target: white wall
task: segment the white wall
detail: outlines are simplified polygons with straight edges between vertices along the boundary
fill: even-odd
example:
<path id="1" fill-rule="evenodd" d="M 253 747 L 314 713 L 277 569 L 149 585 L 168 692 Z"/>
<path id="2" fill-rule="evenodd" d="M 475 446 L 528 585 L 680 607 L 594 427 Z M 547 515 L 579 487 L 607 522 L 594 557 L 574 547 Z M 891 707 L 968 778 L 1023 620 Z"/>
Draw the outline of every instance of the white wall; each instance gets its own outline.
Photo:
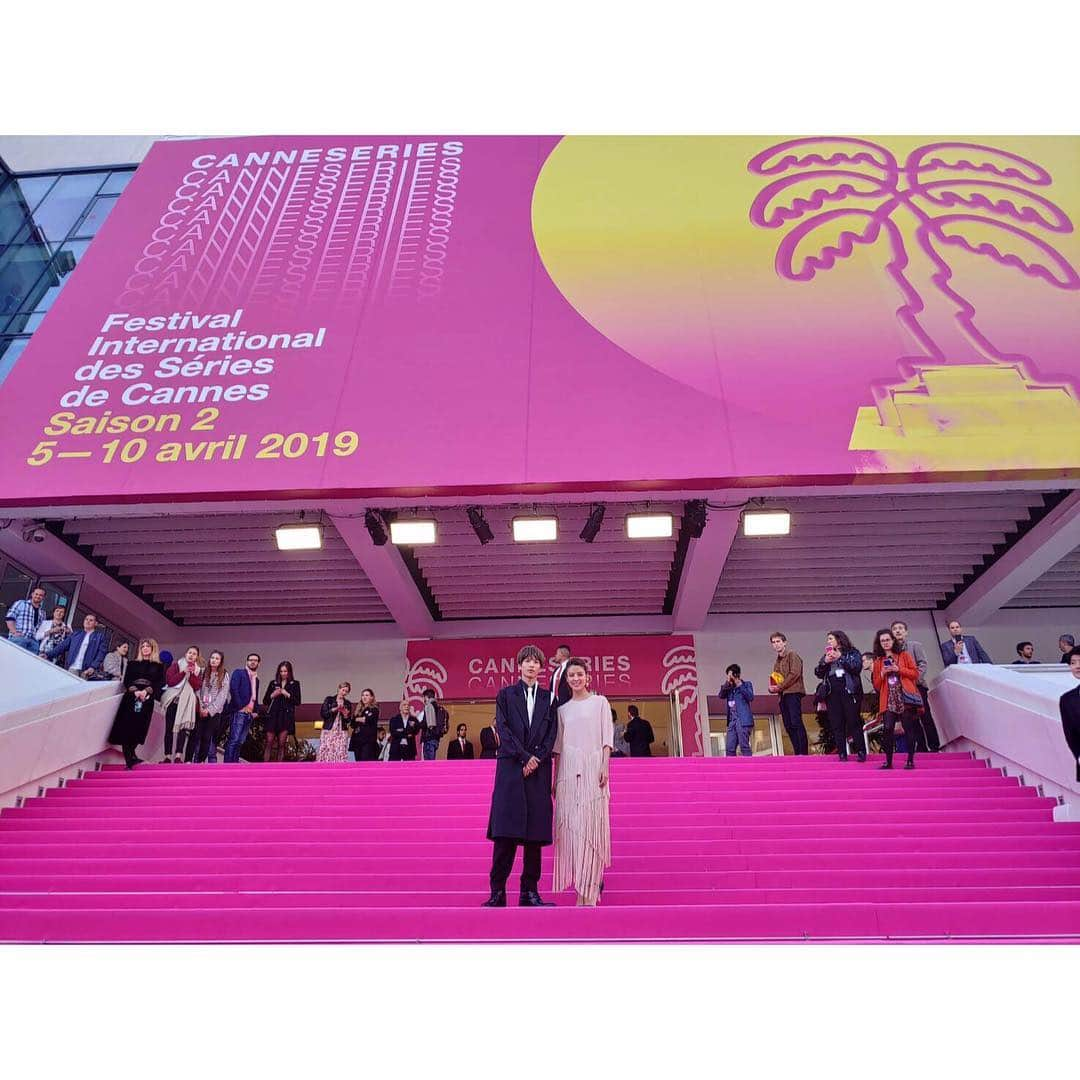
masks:
<path id="1" fill-rule="evenodd" d="M 0 135 L 0 156 L 12 171 L 18 173 L 101 166 L 135 164 L 141 162 L 157 137 L 145 135 L 116 135 L 104 136 Z"/>
<path id="2" fill-rule="evenodd" d="M 824 651 L 825 635 L 834 628 L 845 631 L 860 651 L 871 650 L 876 630 L 887 627 L 898 617 L 908 624 L 910 637 L 926 646 L 931 675 L 942 669 L 929 612 L 890 612 L 764 614 L 760 615 L 715 615 L 708 618 L 705 630 L 695 633 L 700 685 L 710 694 L 716 694 L 729 664 L 739 663 L 744 677 L 752 680 L 756 694 L 765 694 L 775 657 L 769 639 L 773 632 L 780 631 L 787 636 L 789 643 L 804 660 L 808 693 L 812 693 L 815 683 L 812 668 Z"/>
<path id="3" fill-rule="evenodd" d="M 314 702 L 335 691 L 338 682 L 344 679 L 350 682 L 357 696 L 363 687 L 371 687 L 380 701 L 399 700 L 406 672 L 405 640 L 392 624 L 371 626 L 343 625 L 221 627 L 183 628 L 179 639 L 160 643 L 178 656 L 190 645 L 198 645 L 205 657 L 214 648 L 224 652 L 227 666 L 232 669 L 242 666 L 249 651 L 258 652 L 262 658 L 261 674 L 266 681 L 272 678 L 277 664 L 283 660 L 291 660 L 305 701 Z"/>
<path id="4" fill-rule="evenodd" d="M 1012 662 L 1016 658 L 1015 645 L 1022 640 L 1031 640 L 1035 647 L 1035 657 L 1046 663 L 1058 663 L 1061 657 L 1056 643 L 1062 633 L 1071 633 L 1080 644 L 1080 608 L 1045 608 L 1041 609 L 1002 609 L 980 626 L 973 628 L 964 627 L 967 632 L 974 633 L 996 663 Z M 942 625 L 943 635 L 946 628 Z"/>

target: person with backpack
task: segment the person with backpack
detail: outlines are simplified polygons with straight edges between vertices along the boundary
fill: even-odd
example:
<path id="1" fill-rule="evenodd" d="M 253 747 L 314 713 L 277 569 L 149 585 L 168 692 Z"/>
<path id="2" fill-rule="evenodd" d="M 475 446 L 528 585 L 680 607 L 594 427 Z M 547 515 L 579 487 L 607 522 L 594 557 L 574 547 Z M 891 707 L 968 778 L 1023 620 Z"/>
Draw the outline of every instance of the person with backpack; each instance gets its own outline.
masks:
<path id="1" fill-rule="evenodd" d="M 449 714 L 446 708 L 437 703 L 435 690 L 429 687 L 423 690 L 424 705 L 420 720 L 423 761 L 435 760 L 441 738 L 447 734 L 449 729 Z"/>

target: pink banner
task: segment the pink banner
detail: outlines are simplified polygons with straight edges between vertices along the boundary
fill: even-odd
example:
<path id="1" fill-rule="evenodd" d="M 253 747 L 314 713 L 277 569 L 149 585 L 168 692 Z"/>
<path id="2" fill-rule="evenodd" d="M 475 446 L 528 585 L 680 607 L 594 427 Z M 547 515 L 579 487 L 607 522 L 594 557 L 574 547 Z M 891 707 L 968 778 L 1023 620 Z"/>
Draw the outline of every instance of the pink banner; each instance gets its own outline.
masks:
<path id="1" fill-rule="evenodd" d="M 591 689 L 608 697 L 659 697 L 677 693 L 684 756 L 700 756 L 703 752 L 698 720 L 698 681 L 695 646 L 692 635 L 632 635 L 574 638 L 566 643 L 589 665 Z M 536 644 L 549 659 L 546 671 L 541 674 L 541 684 L 548 687 L 555 664 L 551 658 L 564 639 L 525 637 L 445 640 L 410 640 L 407 644 L 408 671 L 404 691 L 417 705 L 424 690 L 433 688 L 439 698 L 450 700 L 493 700 L 501 688 L 513 685 L 518 680 L 517 653 L 524 644 Z"/>
<path id="2" fill-rule="evenodd" d="M 0 390 L 2 505 L 223 498 L 264 494 L 318 496 L 652 487 L 855 478 L 860 474 L 1057 475 L 1079 471 L 1080 266 L 1078 140 L 1012 137 L 977 143 L 964 139 L 471 137 L 265 137 L 156 143 Z"/>

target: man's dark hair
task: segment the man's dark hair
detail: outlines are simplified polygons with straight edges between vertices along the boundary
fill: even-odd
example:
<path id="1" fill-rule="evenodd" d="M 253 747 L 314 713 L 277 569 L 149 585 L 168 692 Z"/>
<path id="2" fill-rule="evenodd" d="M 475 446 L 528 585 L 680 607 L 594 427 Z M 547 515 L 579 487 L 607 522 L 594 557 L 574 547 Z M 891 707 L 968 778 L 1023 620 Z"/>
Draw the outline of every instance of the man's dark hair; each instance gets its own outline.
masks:
<path id="1" fill-rule="evenodd" d="M 519 666 L 528 659 L 536 659 L 541 665 L 545 665 L 546 659 L 541 649 L 535 645 L 530 644 L 522 647 L 519 651 L 516 658 L 516 662 Z"/>
<path id="2" fill-rule="evenodd" d="M 1064 663 L 1069 664 L 1074 657 L 1080 657 L 1080 647 L 1075 647 L 1064 655 Z"/>
<path id="3" fill-rule="evenodd" d="M 636 718 L 639 714 L 639 708 L 635 705 L 627 705 L 627 712 L 629 716 Z"/>
<path id="4" fill-rule="evenodd" d="M 435 699 L 437 696 L 435 690 L 429 687 L 422 690 L 422 697 L 430 699 Z"/>
<path id="5" fill-rule="evenodd" d="M 1033 648 L 1033 643 L 1029 641 L 1022 641 L 1016 644 L 1015 650 L 1017 655 L 1021 655 L 1024 648 L 1028 646 L 1032 646 Z"/>
<path id="6" fill-rule="evenodd" d="M 253 657 L 257 659 L 261 662 L 261 655 L 255 652 L 250 652 L 246 657 L 246 661 L 251 659 Z"/>
<path id="7" fill-rule="evenodd" d="M 770 641 L 774 639 L 779 639 L 785 642 L 788 640 L 785 634 L 779 631 L 775 631 L 770 636 Z"/>
<path id="8" fill-rule="evenodd" d="M 905 631 L 909 629 L 908 624 L 904 620 L 898 619 L 894 619 L 890 625 L 891 626 L 899 625 L 904 627 Z"/>
<path id="9" fill-rule="evenodd" d="M 564 643 L 557 646 L 557 650 L 564 650 L 570 655 L 572 655 L 572 651 L 571 647 L 567 644 Z"/>
<path id="10" fill-rule="evenodd" d="M 726 669 L 726 674 L 734 675 L 736 677 L 741 677 L 741 667 L 737 664 L 731 664 Z"/>
<path id="11" fill-rule="evenodd" d="M 467 730 L 467 724 L 461 723 L 457 725 L 456 731 L 459 733 L 466 732 Z"/>

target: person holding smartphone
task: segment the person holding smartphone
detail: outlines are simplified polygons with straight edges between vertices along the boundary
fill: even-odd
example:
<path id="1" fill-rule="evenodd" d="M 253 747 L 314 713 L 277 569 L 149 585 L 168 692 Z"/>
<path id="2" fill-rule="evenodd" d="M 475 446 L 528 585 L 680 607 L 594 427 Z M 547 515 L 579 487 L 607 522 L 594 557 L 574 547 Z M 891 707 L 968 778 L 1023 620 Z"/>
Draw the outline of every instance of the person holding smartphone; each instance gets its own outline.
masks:
<path id="1" fill-rule="evenodd" d="M 981 663 L 989 664 L 993 662 L 976 638 L 972 635 L 965 635 L 960 620 L 952 619 L 947 624 L 950 640 L 940 645 L 943 664 L 947 667 L 957 663 L 963 665 Z"/>
<path id="2" fill-rule="evenodd" d="M 913 657 L 893 635 L 890 629 L 881 629 L 875 637 L 872 681 L 878 696 L 878 712 L 884 727 L 883 737 L 886 759 L 881 768 L 891 770 L 894 751 L 896 724 L 901 723 L 907 737 L 908 753 L 905 769 L 913 769 L 917 743 L 922 737 L 917 702 L 921 701 L 917 683 L 919 674 L 918 667 Z"/>
<path id="3" fill-rule="evenodd" d="M 825 652 L 815 668 L 815 675 L 825 683 L 828 689 L 827 712 L 840 761 L 848 761 L 848 739 L 853 740 L 857 750 L 858 762 L 866 762 L 866 754 L 859 709 L 862 694 L 861 675 L 863 662 L 861 652 L 853 646 L 847 634 L 839 629 L 827 633 Z"/>

